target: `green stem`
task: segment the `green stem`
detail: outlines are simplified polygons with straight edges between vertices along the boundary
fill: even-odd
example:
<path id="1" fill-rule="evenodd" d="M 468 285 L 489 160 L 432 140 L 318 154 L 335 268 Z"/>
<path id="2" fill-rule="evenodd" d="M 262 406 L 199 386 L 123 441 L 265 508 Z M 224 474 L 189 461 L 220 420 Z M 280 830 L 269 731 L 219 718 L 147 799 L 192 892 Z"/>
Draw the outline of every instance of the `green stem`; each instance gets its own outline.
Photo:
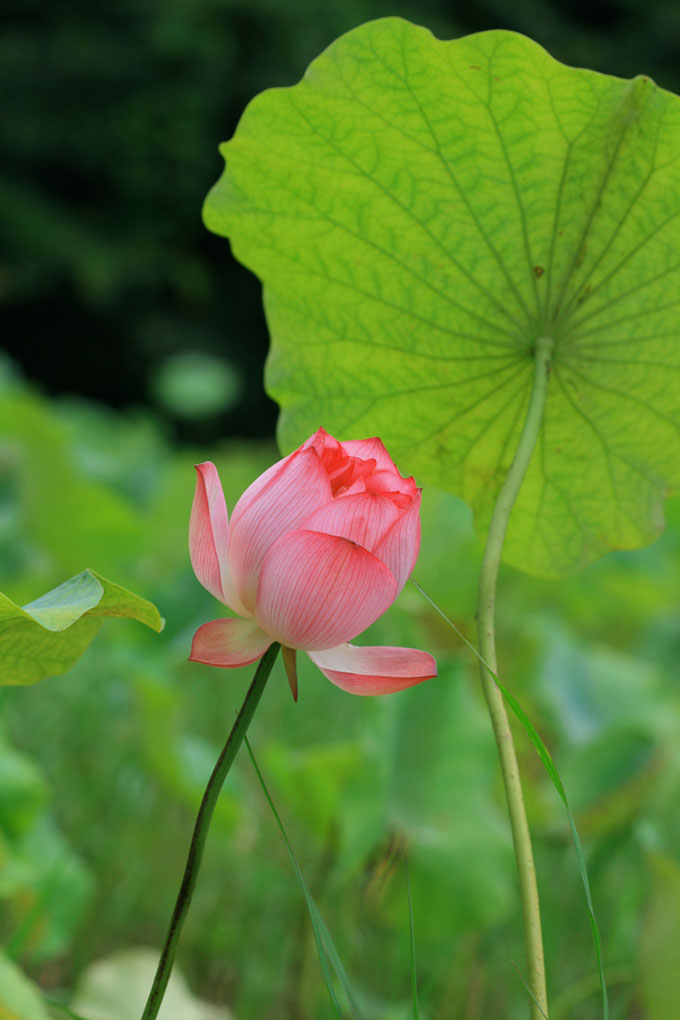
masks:
<path id="1" fill-rule="evenodd" d="M 493 677 L 485 667 L 481 665 L 481 678 L 498 748 L 510 819 L 519 877 L 528 971 L 528 983 L 538 1003 L 530 1002 L 531 1020 L 540 1020 L 548 1015 L 547 998 L 539 900 L 531 841 L 523 798 L 515 749 L 502 695 Z M 524 425 L 514 458 L 498 497 L 491 520 L 481 569 L 477 613 L 478 640 L 481 656 L 493 671 L 498 674 L 495 641 L 495 608 L 497 579 L 504 540 L 510 515 L 536 445 L 543 417 L 550 375 L 553 340 L 541 337 L 536 343 L 533 387 Z"/>
<path id="2" fill-rule="evenodd" d="M 267 682 L 280 647 L 279 643 L 273 643 L 260 661 L 235 722 L 209 780 L 199 808 L 191 840 L 184 873 L 159 963 L 141 1020 L 155 1020 L 161 1005 L 172 969 L 178 942 L 190 905 L 202 859 L 204 849 L 215 806 L 225 779 L 245 736 Z"/>

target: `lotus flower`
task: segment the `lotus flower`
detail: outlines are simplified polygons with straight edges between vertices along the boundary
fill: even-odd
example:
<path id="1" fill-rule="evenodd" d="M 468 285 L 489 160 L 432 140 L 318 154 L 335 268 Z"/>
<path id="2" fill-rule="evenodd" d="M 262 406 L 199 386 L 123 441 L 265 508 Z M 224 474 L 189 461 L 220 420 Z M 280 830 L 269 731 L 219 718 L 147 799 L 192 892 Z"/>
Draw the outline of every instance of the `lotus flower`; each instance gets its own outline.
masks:
<path id="1" fill-rule="evenodd" d="M 190 523 L 189 545 L 193 570 L 204 587 L 239 616 L 203 624 L 194 635 L 190 660 L 225 667 L 240 667 L 258 660 L 273 642 L 280 642 L 293 695 L 297 696 L 295 652 L 303 649 L 330 681 L 347 692 L 364 695 L 393 693 L 437 675 L 435 659 L 424 651 L 395 647 L 361 647 L 348 643 L 388 609 L 402 589 L 415 564 L 419 548 L 421 491 L 412 478 L 402 478 L 379 438 L 340 443 L 321 428 L 298 449 L 269 468 L 240 496 L 230 520 L 216 467 L 210 461 L 197 466 L 197 483 Z"/>

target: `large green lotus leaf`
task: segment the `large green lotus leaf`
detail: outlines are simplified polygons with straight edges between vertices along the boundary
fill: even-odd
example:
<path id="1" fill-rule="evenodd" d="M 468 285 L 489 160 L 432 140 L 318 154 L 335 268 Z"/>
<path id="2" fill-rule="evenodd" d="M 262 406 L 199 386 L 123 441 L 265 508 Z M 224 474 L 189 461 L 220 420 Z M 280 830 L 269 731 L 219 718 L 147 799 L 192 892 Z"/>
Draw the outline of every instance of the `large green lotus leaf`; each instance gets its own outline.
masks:
<path id="1" fill-rule="evenodd" d="M 561 575 L 614 548 L 633 548 L 653 540 L 663 527 L 662 499 L 680 486 L 680 100 L 643 76 L 630 81 L 562 66 L 533 41 L 511 32 L 493 31 L 445 42 L 401 19 L 389 18 L 364 25 L 340 38 L 314 62 L 295 87 L 267 91 L 250 103 L 232 140 L 222 147 L 228 168 L 207 199 L 204 218 L 211 231 L 230 236 L 235 256 L 262 278 L 272 346 L 267 373 L 269 392 L 281 403 L 280 442 L 287 451 L 322 424 L 341 439 L 379 434 L 404 470 L 462 497 L 474 508 L 478 530 L 484 531 L 517 445 L 532 383 L 534 343 L 541 336 L 554 341 L 554 360 L 541 435 L 510 523 L 504 557 L 515 565 L 540 575 Z"/>
<path id="2" fill-rule="evenodd" d="M 86 570 L 22 608 L 0 592 L 0 685 L 31 684 L 51 675 L 63 673 L 73 665 L 89 645 L 99 628 L 103 617 L 112 616 L 133 618 L 160 632 L 164 622 L 153 604 L 90 570 Z"/>

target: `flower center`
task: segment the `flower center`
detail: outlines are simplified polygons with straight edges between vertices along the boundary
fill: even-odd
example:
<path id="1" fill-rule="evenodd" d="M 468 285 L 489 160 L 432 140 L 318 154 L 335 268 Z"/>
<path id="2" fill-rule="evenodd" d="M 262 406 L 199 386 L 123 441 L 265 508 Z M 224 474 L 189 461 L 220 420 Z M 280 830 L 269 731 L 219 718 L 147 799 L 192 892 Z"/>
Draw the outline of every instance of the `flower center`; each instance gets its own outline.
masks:
<path id="1" fill-rule="evenodd" d="M 329 479 L 333 496 L 342 495 L 357 479 L 370 477 L 375 471 L 378 463 L 375 459 L 363 459 L 348 455 L 344 450 L 340 442 L 327 434 L 315 440 L 314 446 L 321 458 Z"/>

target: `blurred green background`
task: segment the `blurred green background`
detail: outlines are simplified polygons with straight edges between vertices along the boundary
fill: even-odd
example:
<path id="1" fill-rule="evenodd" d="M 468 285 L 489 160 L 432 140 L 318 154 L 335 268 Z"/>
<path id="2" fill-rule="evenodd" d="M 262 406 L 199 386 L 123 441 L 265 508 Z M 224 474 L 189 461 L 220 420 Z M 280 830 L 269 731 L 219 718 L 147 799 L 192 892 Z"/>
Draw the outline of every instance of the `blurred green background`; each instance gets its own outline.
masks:
<path id="1" fill-rule="evenodd" d="M 99 4 L 22 1 L 10 13 L 0 41 L 0 73 L 5 99 L 0 139 L 2 358 L 0 362 L 0 590 L 25 603 L 88 566 L 156 602 L 168 623 L 160 638 L 134 623 L 110 621 L 73 672 L 28 689 L 0 687 L 0 990 L 12 960 L 51 996 L 98 1020 L 93 962 L 163 940 L 201 791 L 250 679 L 251 670 L 219 671 L 186 662 L 193 630 L 222 611 L 194 579 L 185 545 L 196 461 L 212 457 L 220 468 L 230 509 L 247 484 L 274 460 L 275 407 L 263 394 L 261 376 L 267 345 L 258 284 L 200 224 L 201 200 L 222 169 L 216 144 L 231 134 L 246 101 L 262 88 L 296 82 L 311 59 L 341 32 L 372 17 L 400 13 L 446 37 L 497 26 L 524 31 L 563 61 L 625 76 L 643 71 L 677 92 L 680 7 L 669 0 L 581 3 L 421 3 L 197 0 Z M 252 731 L 253 745 L 307 877 L 371 1019 L 394 1020 L 411 1016 L 408 915 L 402 853 L 408 853 L 414 905 L 422 1013 L 424 1020 L 503 1020 L 524 1015 L 523 952 L 514 864 L 495 753 L 472 657 L 414 589 L 410 588 L 361 641 L 425 647 L 439 657 L 440 679 L 395 697 L 363 700 L 337 691 L 304 659 L 297 707 L 278 664 Z M 673 1020 L 680 1000 L 680 503 L 668 503 L 668 532 L 650 549 L 609 557 L 564 583 L 545 583 L 508 570 L 502 574 L 498 627 L 502 672 L 555 754 L 584 839 L 611 988 L 613 1020 Z M 331 1015 L 301 897 L 271 815 L 246 758 L 237 762 L 221 801 L 178 960 L 194 994 L 222 1008 L 179 1004 L 176 1020 L 240 1018 L 321 1020 Z M 543 904 L 553 1020 L 593 1020 L 601 1015 L 589 928 L 566 818 L 534 752 L 518 734 Z M 426 490 L 418 580 L 473 641 L 479 549 L 466 508 L 452 497 Z M 140 956 L 109 963 L 130 1004 Z"/>
<path id="2" fill-rule="evenodd" d="M 203 442 L 226 435 L 263 437 L 272 435 L 276 408 L 263 394 L 261 379 L 267 341 L 257 280 L 231 259 L 227 243 L 204 230 L 200 215 L 203 198 L 223 170 L 217 144 L 231 135 L 248 100 L 264 88 L 294 84 L 312 58 L 341 33 L 369 19 L 397 13 L 426 25 L 442 39 L 493 27 L 513 29 L 531 35 L 561 61 L 627 77 L 644 72 L 675 92 L 680 86 L 677 53 L 680 7 L 675 0 L 529 0 L 444 3 L 436 0 L 136 0 L 87 3 L 83 0 L 6 0 L 7 19 L 0 40 L 0 91 L 4 98 L 0 142 L 0 293 L 5 348 L 48 393 L 78 393 L 120 407 L 150 404 L 179 438 Z M 210 400 L 192 402 L 192 387 L 211 379 Z M 220 360 L 222 385 L 212 379 L 213 362 L 201 365 L 199 353 Z M 193 354 L 193 370 L 182 391 L 187 365 L 175 358 Z"/>

